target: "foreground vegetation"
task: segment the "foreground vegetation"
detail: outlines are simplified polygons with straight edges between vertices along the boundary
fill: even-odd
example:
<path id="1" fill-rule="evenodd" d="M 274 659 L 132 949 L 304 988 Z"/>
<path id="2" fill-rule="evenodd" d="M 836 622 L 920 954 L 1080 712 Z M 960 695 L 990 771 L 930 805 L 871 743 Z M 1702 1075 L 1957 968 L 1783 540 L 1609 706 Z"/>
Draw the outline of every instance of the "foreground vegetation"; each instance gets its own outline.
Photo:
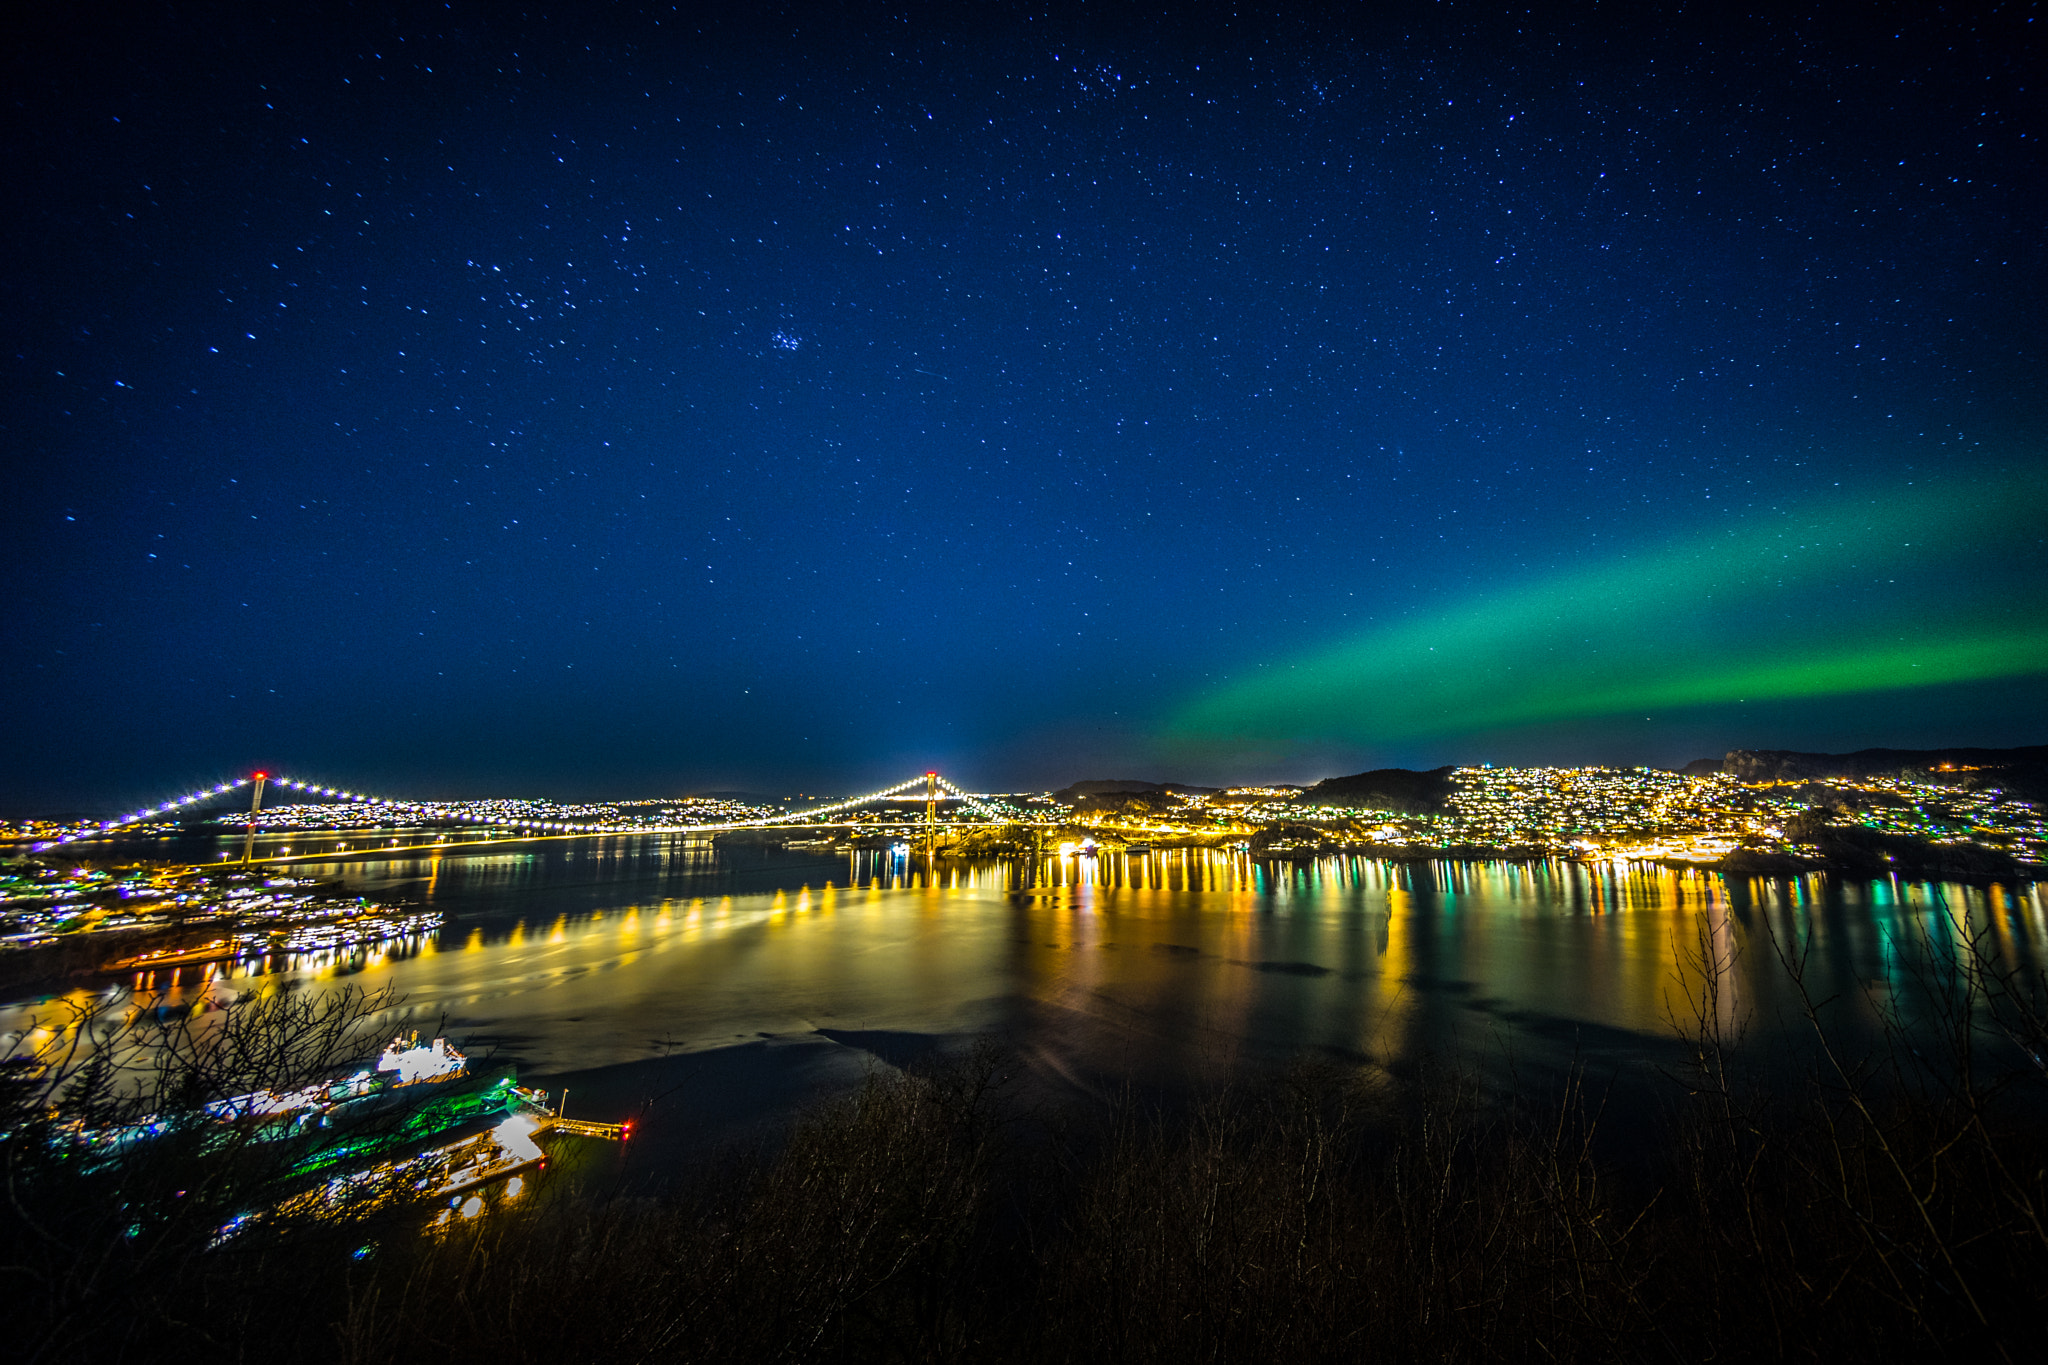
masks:
<path id="1" fill-rule="evenodd" d="M 1719 991 L 1727 969 L 1704 940 L 1675 1024 L 1688 1044 L 1653 1134 L 1609 1132 L 1598 1098 L 1576 1079 L 1552 1094 L 1488 1098 L 1453 1071 L 1396 1082 L 1371 1069 L 1311 1062 L 1179 1108 L 1127 1102 L 1089 1113 L 1036 1111 L 1013 1097 L 1005 1055 L 994 1043 L 917 1074 L 878 1073 L 856 1094 L 811 1113 L 779 1144 L 647 1195 L 568 1188 L 430 1236 L 391 1203 L 211 1244 L 221 1213 L 277 1175 L 251 1146 L 220 1154 L 145 1145 L 88 1173 L 51 1157 L 50 1111 L 21 1104 L 31 1079 L 19 1076 L 8 1126 L 7 1286 L 19 1359 L 145 1354 L 151 1359 L 508 1362 L 687 1360 L 1699 1360 L 1735 1358 L 2034 1358 L 2048 1289 L 2048 1129 L 2041 1104 L 2048 1037 L 2041 978 L 2004 967 L 1975 939 L 1898 984 L 1889 1046 L 1852 1058 L 1830 1031 L 1795 950 L 1780 955 L 1810 1013 L 1811 1068 L 1795 1083 L 1752 1074 Z M 351 1035 L 343 1019 L 273 1006 L 268 1028 L 291 1027 L 327 1053 Z M 159 1070 L 165 1084 L 220 1087 L 226 1062 L 201 1047 Z M 295 1053 L 257 1046 L 255 1029 L 237 1046 L 275 1070 Z"/>

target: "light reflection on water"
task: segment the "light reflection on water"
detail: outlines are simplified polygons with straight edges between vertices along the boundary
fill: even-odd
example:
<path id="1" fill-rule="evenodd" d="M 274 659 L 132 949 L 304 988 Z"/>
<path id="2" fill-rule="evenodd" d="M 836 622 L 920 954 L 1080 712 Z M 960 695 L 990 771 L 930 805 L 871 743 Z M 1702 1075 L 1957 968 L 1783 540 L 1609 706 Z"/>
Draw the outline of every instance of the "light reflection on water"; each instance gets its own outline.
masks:
<path id="1" fill-rule="evenodd" d="M 194 969 L 149 984 L 193 1005 L 271 986 L 396 988 L 406 1021 L 500 1049 L 527 1070 L 557 1074 L 761 1040 L 811 1039 L 819 1029 L 924 1034 L 1005 1033 L 1044 1070 L 1068 1076 L 1212 1076 L 1238 1062 L 1322 1049 L 1394 1063 L 1445 1050 L 1480 1048 L 1541 1067 L 1577 1058 L 1642 1060 L 1665 1048 L 1698 983 L 1689 964 L 1705 951 L 1735 959 L 1721 1019 L 1766 1039 L 1795 1004 L 1771 944 L 1811 943 L 1811 985 L 1862 1027 L 1904 969 L 1979 932 L 2011 962 L 2039 970 L 2048 938 L 2043 887 L 1735 878 L 1643 866 L 1483 863 L 1392 864 L 1351 856 L 1288 864 L 1205 850 L 926 866 L 892 851 L 796 857 L 677 839 L 618 839 L 473 856 L 342 864 L 330 870 L 373 897 L 413 900 L 448 917 L 439 935 L 345 954 Z M 21 1026 L 21 1007 L 0 1012 L 0 1031 Z"/>

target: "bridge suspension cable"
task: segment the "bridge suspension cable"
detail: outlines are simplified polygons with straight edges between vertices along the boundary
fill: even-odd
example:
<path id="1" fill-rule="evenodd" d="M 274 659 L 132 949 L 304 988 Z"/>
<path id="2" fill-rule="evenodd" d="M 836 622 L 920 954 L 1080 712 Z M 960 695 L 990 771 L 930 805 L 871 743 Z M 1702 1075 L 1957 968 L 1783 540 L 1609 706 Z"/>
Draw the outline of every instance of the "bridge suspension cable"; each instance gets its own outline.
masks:
<path id="1" fill-rule="evenodd" d="M 255 778 L 247 777 L 224 783 L 167 801 L 161 806 L 148 808 L 101 823 L 98 829 L 103 832 L 111 831 L 158 816 L 173 813 L 182 808 L 235 790 L 250 784 Z M 93 836 L 83 831 L 66 834 L 52 843 L 66 843 Z"/>
<path id="2" fill-rule="evenodd" d="M 836 813 L 890 796 L 900 794 L 910 788 L 926 781 L 926 776 L 921 774 L 888 788 L 828 805 L 744 823 L 749 826 L 807 822 L 816 817 Z"/>
<path id="3" fill-rule="evenodd" d="M 977 796 L 971 794 L 956 786 L 942 776 L 933 774 L 940 789 L 958 798 L 991 820 L 1004 823 L 1010 822 L 1014 817 L 1009 816 L 990 805 Z"/>
<path id="4" fill-rule="evenodd" d="M 306 795 L 330 797 L 337 801 L 402 810 L 428 811 L 437 803 L 368 794 L 284 776 L 266 776 L 272 789 L 287 788 Z M 249 786 L 258 776 L 251 775 L 201 790 L 100 823 L 99 834 L 117 832 L 122 829 Z M 563 832 L 607 832 L 612 827 L 581 823 L 481 815 L 465 812 L 436 812 L 440 817 L 481 825 Z M 50 842 L 59 844 L 97 837 L 92 830 L 70 832 Z"/>

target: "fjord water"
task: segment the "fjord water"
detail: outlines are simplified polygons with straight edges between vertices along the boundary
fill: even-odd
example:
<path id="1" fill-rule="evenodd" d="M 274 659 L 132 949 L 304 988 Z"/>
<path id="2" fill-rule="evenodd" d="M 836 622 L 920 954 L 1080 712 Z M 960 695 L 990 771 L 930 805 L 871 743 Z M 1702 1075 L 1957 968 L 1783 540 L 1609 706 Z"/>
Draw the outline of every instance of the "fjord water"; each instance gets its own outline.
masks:
<path id="1" fill-rule="evenodd" d="M 1800 878 L 1740 878 L 1620 864 L 1390 863 L 1355 856 L 1276 864 L 1203 849 L 924 868 L 904 856 L 724 848 L 677 836 L 638 836 L 323 867 L 375 901 L 414 901 L 447 917 L 438 936 L 383 951 L 216 971 L 195 968 L 123 985 L 194 1003 L 276 986 L 393 988 L 404 999 L 393 1023 L 446 1032 L 467 1048 L 513 1062 L 529 1080 L 570 1085 L 574 1110 L 605 1118 L 659 1099 L 676 1129 L 711 1135 L 855 1082 L 864 1070 L 982 1035 L 1000 1036 L 1039 1083 L 1074 1093 L 1209 1085 L 1307 1053 L 1398 1069 L 1432 1057 L 1475 1058 L 1486 1075 L 1528 1083 L 1579 1065 L 1597 1076 L 1645 1071 L 1675 1056 L 1675 1024 L 1691 1021 L 1703 954 L 1731 962 L 1715 1009 L 1757 1049 L 1798 1036 L 1798 1003 L 1779 950 L 1805 951 L 1807 989 L 1845 1030 L 1871 1037 L 1881 1007 L 1907 999 L 1912 972 L 1976 934 L 2013 964 L 2036 970 L 2048 959 L 2048 898 L 2041 887 Z M 26 1005 L 8 1009 L 0 1027 L 19 1027 Z"/>

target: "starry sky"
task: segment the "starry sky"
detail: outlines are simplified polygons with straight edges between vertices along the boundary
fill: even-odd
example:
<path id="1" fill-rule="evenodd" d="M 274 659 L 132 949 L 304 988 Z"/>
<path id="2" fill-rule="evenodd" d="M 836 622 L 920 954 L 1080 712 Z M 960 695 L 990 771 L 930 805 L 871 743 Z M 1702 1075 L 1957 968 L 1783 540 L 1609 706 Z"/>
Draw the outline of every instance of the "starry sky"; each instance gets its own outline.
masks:
<path id="1" fill-rule="evenodd" d="M 1675 763 L 1732 748 L 2041 743 L 2048 668 L 2047 136 L 2040 5 L 1761 7 L 1354 5 L 516 6 L 456 4 L 15 6 L 5 34 L 4 393 L 7 741 L 0 805 L 107 809 L 264 766 L 405 795 L 632 796 L 717 788 L 847 791 L 935 766 L 974 789 L 1017 789 L 1113 775 L 1231 782 L 1466 761 Z"/>

